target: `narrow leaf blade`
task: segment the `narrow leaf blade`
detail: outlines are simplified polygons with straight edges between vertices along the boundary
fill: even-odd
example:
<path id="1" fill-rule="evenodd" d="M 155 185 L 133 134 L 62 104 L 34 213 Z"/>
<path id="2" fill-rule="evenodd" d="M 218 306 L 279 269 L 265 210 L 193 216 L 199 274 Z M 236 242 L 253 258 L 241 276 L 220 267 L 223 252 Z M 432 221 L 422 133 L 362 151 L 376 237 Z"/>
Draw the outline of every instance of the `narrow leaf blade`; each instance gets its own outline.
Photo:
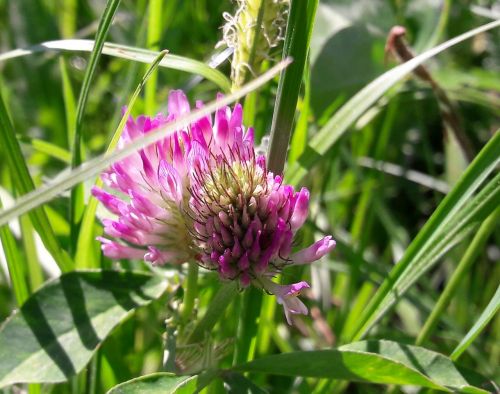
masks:
<path id="1" fill-rule="evenodd" d="M 262 358 L 234 367 L 236 371 L 251 372 L 257 372 L 290 376 L 298 376 L 324 378 L 383 384 L 409 385 L 432 388 L 449 392 L 453 390 L 465 390 L 472 393 L 486 393 L 486 391 L 471 386 L 447 357 L 423 348 L 383 340 L 381 341 L 364 341 L 350 344 L 334 350 L 308 351 L 285 353 Z"/>
<path id="2" fill-rule="evenodd" d="M 172 393 L 184 394 L 196 392 L 197 382 L 197 376 L 179 376 L 169 373 L 155 373 L 139 377 L 120 384 L 108 391 L 107 394 L 154 394 L 158 393 L 167 394 L 174 394 Z"/>

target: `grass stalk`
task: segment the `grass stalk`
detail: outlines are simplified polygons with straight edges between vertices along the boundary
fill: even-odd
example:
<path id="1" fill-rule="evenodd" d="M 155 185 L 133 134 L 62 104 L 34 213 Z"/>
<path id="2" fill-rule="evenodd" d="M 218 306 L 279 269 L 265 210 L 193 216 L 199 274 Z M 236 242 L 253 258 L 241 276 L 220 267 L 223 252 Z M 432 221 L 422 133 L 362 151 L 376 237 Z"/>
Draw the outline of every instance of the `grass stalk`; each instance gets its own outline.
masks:
<path id="1" fill-rule="evenodd" d="M 271 133 L 268 157 L 268 169 L 276 174 L 281 174 L 283 171 L 292 130 L 298 98 L 300 93 L 302 78 L 308 54 L 309 46 L 318 0 L 292 0 L 285 39 L 283 54 L 283 60 L 291 56 L 293 63 L 284 71 L 280 77 L 271 128 Z"/>
<path id="2" fill-rule="evenodd" d="M 22 259 L 14 237 L 8 225 L 0 226 L 0 238 L 4 251 L 6 259 L 12 287 L 18 306 L 21 306 L 29 296 L 29 291 L 23 267 L 23 259 Z M 0 201 L 0 207 L 2 206 L 1 199 Z"/>
<path id="3" fill-rule="evenodd" d="M 500 285 L 499 285 L 494 295 L 482 313 L 473 326 L 460 342 L 451 354 L 449 358 L 453 361 L 456 361 L 470 345 L 475 339 L 479 335 L 489 322 L 497 313 L 500 308 Z"/>
<path id="4" fill-rule="evenodd" d="M 184 289 L 184 296 L 182 305 L 181 310 L 181 321 L 183 325 L 187 324 L 192 317 L 195 304 L 196 299 L 198 295 L 198 280 L 199 266 L 194 262 L 189 262 L 185 288 Z"/>
<path id="5" fill-rule="evenodd" d="M 5 160 L 10 172 L 14 186 L 18 193 L 22 195 L 26 194 L 34 190 L 35 186 L 22 152 L 19 142 L 15 137 L 14 128 L 12 124 L 2 97 L 0 92 L 0 145 L 3 151 Z M 63 272 L 70 270 L 72 265 L 70 258 L 61 248 L 50 224 L 46 213 L 42 207 L 39 207 L 30 212 L 30 218 L 36 230 L 40 236 L 45 246 Z"/>
<path id="6" fill-rule="evenodd" d="M 32 293 L 39 288 L 43 283 L 44 279 L 43 273 L 38 256 L 33 231 L 33 227 L 29 218 L 26 214 L 20 217 L 20 222 L 23 247 L 25 252 L 26 258 L 29 286 Z"/>
<path id="7" fill-rule="evenodd" d="M 456 269 L 450 279 L 418 336 L 415 343 L 418 347 L 427 341 L 434 330 L 446 308 L 455 294 L 460 284 L 468 273 L 472 265 L 483 250 L 486 243 L 490 235 L 495 229 L 498 223 L 500 216 L 500 208 L 497 208 L 483 223 L 480 227 L 459 263 Z"/>
<path id="8" fill-rule="evenodd" d="M 83 139 L 82 127 L 85 108 L 87 103 L 90 91 L 90 86 L 97 70 L 98 63 L 104 44 L 107 33 L 110 27 L 115 13 L 120 3 L 120 0 L 108 0 L 105 10 L 101 17 L 96 35 L 94 46 L 85 73 L 76 108 L 75 120 L 73 136 L 71 168 L 76 168 L 82 163 L 83 157 L 82 143 Z M 79 228 L 84 211 L 84 191 L 83 186 L 81 183 L 71 190 L 70 213 L 71 237 L 71 246 L 76 247 Z"/>
<path id="9" fill-rule="evenodd" d="M 149 3 L 149 12 L 147 34 L 147 48 L 153 50 L 158 50 L 160 47 L 160 43 L 162 31 L 163 9 L 163 0 L 151 0 Z M 144 92 L 145 96 L 144 98 L 145 102 L 145 113 L 153 115 L 157 108 L 156 98 L 157 90 L 158 71 L 154 71 L 151 75 L 145 86 Z"/>
<path id="10" fill-rule="evenodd" d="M 496 166 L 499 160 L 497 153 L 500 146 L 500 134 L 496 133 L 481 151 L 465 172 L 453 189 L 445 198 L 407 249 L 404 255 L 391 272 L 372 299 L 359 320 L 353 340 L 361 338 L 372 324 L 381 316 L 382 305 L 397 292 L 401 296 L 395 288 L 397 281 L 401 282 L 403 277 L 413 276 L 408 268 L 413 266 L 427 254 L 431 255 L 435 253 L 434 244 L 438 238 L 443 236 L 443 231 L 454 217 L 459 216 L 458 212 L 466 204 L 467 200 Z"/>

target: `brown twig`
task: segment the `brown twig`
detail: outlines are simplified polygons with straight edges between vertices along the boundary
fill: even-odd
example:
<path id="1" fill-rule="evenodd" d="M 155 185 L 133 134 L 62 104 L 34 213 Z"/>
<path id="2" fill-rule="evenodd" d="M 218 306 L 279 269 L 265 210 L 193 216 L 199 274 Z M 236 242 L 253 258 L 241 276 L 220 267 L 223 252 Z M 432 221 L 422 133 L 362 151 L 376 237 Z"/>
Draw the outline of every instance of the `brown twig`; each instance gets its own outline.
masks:
<path id="1" fill-rule="evenodd" d="M 475 154 L 469 139 L 461 126 L 460 118 L 455 105 L 448 97 L 445 91 L 442 89 L 423 65 L 418 65 L 413 72 L 418 78 L 430 85 L 438 102 L 439 108 L 444 126 L 445 138 L 447 137 L 447 131 L 451 132 L 455 137 L 468 160 L 470 161 L 474 158 Z M 386 42 L 385 50 L 386 60 L 390 53 L 401 62 L 406 62 L 415 57 L 405 39 L 406 29 L 402 26 L 395 26 L 391 29 Z"/>

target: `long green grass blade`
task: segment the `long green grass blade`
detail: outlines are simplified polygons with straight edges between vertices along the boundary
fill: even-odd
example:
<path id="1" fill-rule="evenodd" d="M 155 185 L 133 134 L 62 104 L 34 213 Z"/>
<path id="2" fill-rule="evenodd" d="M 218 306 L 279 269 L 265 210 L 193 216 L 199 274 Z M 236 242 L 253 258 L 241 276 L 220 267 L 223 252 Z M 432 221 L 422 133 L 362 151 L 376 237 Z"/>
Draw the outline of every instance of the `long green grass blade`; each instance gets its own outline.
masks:
<path id="1" fill-rule="evenodd" d="M 37 248 L 34 237 L 34 231 L 32 224 L 28 215 L 22 215 L 20 219 L 22 242 L 26 259 L 29 288 L 31 292 L 35 291 L 43 284 L 44 278 L 42 268 L 38 256 Z"/>
<path id="2" fill-rule="evenodd" d="M 307 145 L 307 141 L 309 125 L 309 120 L 311 109 L 310 110 L 311 90 L 310 71 L 310 67 L 306 64 L 304 79 L 305 80 L 304 87 L 304 96 L 302 100 L 299 117 L 292 136 L 288 158 L 289 165 L 297 160 L 304 151 Z"/>
<path id="3" fill-rule="evenodd" d="M 353 338 L 359 338 L 393 305 L 397 298 L 401 297 L 406 289 L 418 279 L 423 272 L 447 250 L 451 248 L 465 233 L 468 224 L 473 220 L 480 220 L 479 216 L 473 217 L 479 213 L 486 216 L 495 208 L 498 202 L 500 187 L 497 175 L 471 202 L 470 199 L 482 183 L 500 162 L 498 154 L 500 150 L 500 133 L 497 132 L 474 160 L 452 190 L 445 198 L 408 248 L 401 259 L 378 290 L 365 310 L 364 314 L 359 320 Z"/>
<path id="4" fill-rule="evenodd" d="M 148 18 L 147 41 L 147 48 L 153 50 L 160 50 L 160 42 L 162 30 L 162 16 L 163 0 L 151 0 L 149 3 Z M 156 103 L 157 87 L 158 71 L 152 73 L 152 74 L 145 86 L 144 92 L 145 108 L 145 113 L 151 114 L 156 113 L 157 104 Z"/>
<path id="5" fill-rule="evenodd" d="M 160 64 L 160 67 L 164 67 L 194 74 L 200 75 L 214 83 L 225 92 L 231 92 L 231 84 L 228 78 L 224 74 L 202 62 L 178 55 L 168 54 Z M 49 41 L 38 44 L 25 49 L 17 49 L 0 55 L 0 62 L 19 57 L 30 55 L 34 53 L 52 51 L 91 52 L 94 44 L 94 40 L 72 39 L 70 40 L 63 40 Z M 159 54 L 159 52 L 123 45 L 108 42 L 104 44 L 102 51 L 103 54 L 119 58 L 150 64 Z"/>
<path id="6" fill-rule="evenodd" d="M 481 26 L 462 34 L 435 47 L 396 67 L 380 76 L 360 91 L 343 106 L 311 140 L 305 151 L 294 164 L 289 167 L 285 178 L 288 183 L 297 185 L 314 165 L 318 163 L 337 141 L 343 136 L 359 117 L 363 114 L 385 93 L 422 63 L 443 51 L 478 34 L 500 26 L 500 19 Z"/>
<path id="7" fill-rule="evenodd" d="M 499 285 L 493 297 L 479 318 L 475 323 L 471 329 L 457 346 L 450 356 L 451 360 L 456 361 L 460 356 L 470 345 L 474 340 L 481 332 L 492 318 L 496 315 L 500 308 L 500 287 Z"/>
<path id="8" fill-rule="evenodd" d="M 34 183 L 32 179 L 22 153 L 19 143 L 16 139 L 13 126 L 11 122 L 1 94 L 0 95 L 0 146 L 2 149 L 7 166 L 11 174 L 14 185 L 18 192 L 22 195 L 27 194 L 35 189 Z M 53 257 L 62 271 L 67 271 L 71 269 L 72 264 L 67 254 L 62 250 L 49 222 L 46 214 L 42 207 L 31 212 L 30 217 L 35 228 L 42 240 L 46 248 Z M 7 219 L 3 224 L 8 223 Z"/>
<path id="9" fill-rule="evenodd" d="M 483 249 L 489 236 L 496 227 L 500 216 L 500 208 L 498 208 L 483 223 L 476 234 L 459 263 L 455 271 L 449 280 L 444 290 L 441 294 L 438 301 L 433 309 L 431 314 L 426 321 L 416 340 L 416 345 L 418 346 L 424 343 L 429 337 L 439 321 L 441 317 L 456 291 L 460 283 L 468 272 L 474 262 Z"/>
<path id="10" fill-rule="evenodd" d="M 32 147 L 36 151 L 47 155 L 59 161 L 69 164 L 71 160 L 71 153 L 65 149 L 58 146 L 54 144 L 44 140 L 33 138 L 33 139 L 28 137 L 20 135 L 16 137 L 20 140 L 19 141 Z"/>
<path id="11" fill-rule="evenodd" d="M 76 105 L 75 98 L 69 75 L 64 57 L 59 57 L 59 66 L 61 73 L 61 77 L 63 89 L 63 95 L 67 132 L 68 144 L 74 140 L 74 126 L 76 123 Z"/>
<path id="12" fill-rule="evenodd" d="M 9 273 L 12 287 L 18 306 L 21 306 L 29 296 L 29 292 L 25 277 L 23 268 L 24 264 L 20 254 L 14 237 L 8 225 L 0 226 L 0 239 L 4 252 L 7 263 Z M 0 199 L 0 207 L 2 207 L 2 203 Z"/>
<path id="13" fill-rule="evenodd" d="M 303 73 L 308 56 L 308 51 L 318 0 L 292 0 L 285 41 L 283 53 L 283 59 L 289 57 L 293 58 L 293 62 L 282 74 L 280 78 L 273 116 L 268 157 L 268 169 L 276 174 L 281 174 L 283 171 L 294 120 L 296 108 L 301 86 Z"/>
<path id="14" fill-rule="evenodd" d="M 72 154 L 71 169 L 80 165 L 84 159 L 82 145 L 83 136 L 82 131 L 82 125 L 85 108 L 89 96 L 91 83 L 96 73 L 97 67 L 108 31 L 110 27 L 115 13 L 120 3 L 120 0 L 108 0 L 105 10 L 100 19 L 95 41 L 88 64 L 86 68 L 76 108 L 74 130 L 71 134 L 73 135 L 73 142 L 71 148 Z M 84 210 L 84 192 L 83 185 L 78 185 L 71 190 L 70 207 L 71 245 L 76 244 L 77 235 Z"/>
<path id="15" fill-rule="evenodd" d="M 144 138 L 133 141 L 122 149 L 115 151 L 108 155 L 102 155 L 86 162 L 85 164 L 62 175 L 52 182 L 41 187 L 37 190 L 24 196 L 16 201 L 13 207 L 0 211 L 0 225 L 5 224 L 10 220 L 52 199 L 64 191 L 104 170 L 112 164 L 126 157 L 136 150 L 141 149 L 163 138 L 170 133 L 187 126 L 191 123 L 204 116 L 212 113 L 219 108 L 234 102 L 260 87 L 273 78 L 282 70 L 290 64 L 290 59 L 285 59 L 270 69 L 264 74 L 245 85 L 241 89 L 208 104 L 202 108 L 191 112 L 175 121 L 148 133 Z"/>
<path id="16" fill-rule="evenodd" d="M 232 302 L 238 293 L 237 285 L 234 282 L 230 283 L 223 283 L 211 301 L 209 306 L 205 314 L 195 326 L 186 343 L 190 344 L 203 341 L 206 335 L 210 332 L 221 317 L 230 303 Z"/>

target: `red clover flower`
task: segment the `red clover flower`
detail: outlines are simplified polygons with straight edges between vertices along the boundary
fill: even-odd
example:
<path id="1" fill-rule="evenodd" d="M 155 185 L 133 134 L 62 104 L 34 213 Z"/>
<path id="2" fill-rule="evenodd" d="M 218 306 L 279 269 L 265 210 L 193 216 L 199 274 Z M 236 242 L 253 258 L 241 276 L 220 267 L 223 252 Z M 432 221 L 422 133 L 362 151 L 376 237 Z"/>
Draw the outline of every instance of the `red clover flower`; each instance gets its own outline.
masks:
<path id="1" fill-rule="evenodd" d="M 282 177 L 267 171 L 265 156 L 255 154 L 253 129 L 242 126 L 242 105 L 236 104 L 232 111 L 229 107 L 224 107 L 215 112 L 214 121 L 207 116 L 114 164 L 102 176 L 103 182 L 116 193 L 109 193 L 99 188 L 93 188 L 92 193 L 117 219 L 103 219 L 105 234 L 117 240 L 99 237 L 104 255 L 114 259 L 128 258 L 142 259 L 154 265 L 173 264 L 195 261 L 202 267 L 217 271 L 223 280 L 238 280 L 242 288 L 252 284 L 275 295 L 284 308 L 287 321 L 291 324 L 291 314 L 307 314 L 307 307 L 296 297 L 301 290 L 310 286 L 305 282 L 282 286 L 270 280 L 287 266 L 310 263 L 319 259 L 334 249 L 335 243 L 331 236 L 327 236 L 305 249 L 292 254 L 292 240 L 308 216 L 309 192 L 305 187 L 296 193 L 292 186 L 283 184 Z M 178 90 L 170 92 L 167 116 L 129 118 L 118 145 L 119 149 L 131 141 L 190 112 L 190 107 L 184 92 Z M 200 108 L 203 104 L 198 101 L 195 108 Z"/>

